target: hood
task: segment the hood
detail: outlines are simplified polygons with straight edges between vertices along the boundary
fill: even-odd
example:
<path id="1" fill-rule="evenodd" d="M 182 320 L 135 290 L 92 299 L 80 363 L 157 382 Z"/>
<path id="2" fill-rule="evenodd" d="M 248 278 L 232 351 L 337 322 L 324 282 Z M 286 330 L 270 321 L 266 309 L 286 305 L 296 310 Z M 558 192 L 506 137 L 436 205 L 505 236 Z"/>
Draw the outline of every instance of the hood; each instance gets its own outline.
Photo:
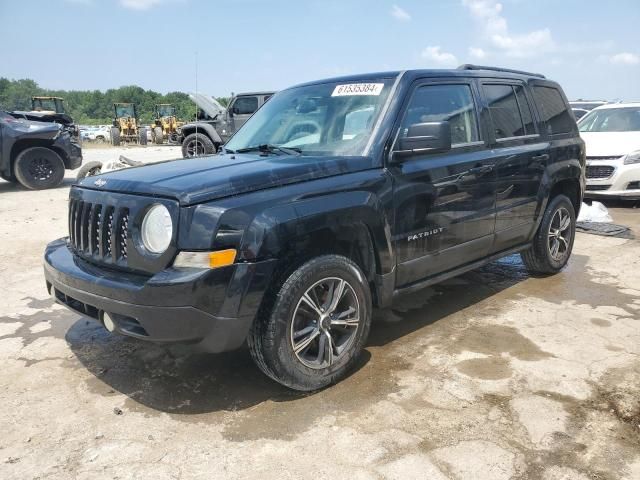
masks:
<path id="1" fill-rule="evenodd" d="M 18 119 L 8 122 L 4 122 L 8 127 L 9 134 L 14 137 L 19 138 L 54 139 L 62 132 L 62 126 L 56 123 L 41 122 L 25 120 L 26 119 Z"/>
<path id="2" fill-rule="evenodd" d="M 225 111 L 225 109 L 217 100 L 210 96 L 197 93 L 190 93 L 189 96 L 196 104 L 200 108 L 212 118 L 221 113 Z"/>
<path id="3" fill-rule="evenodd" d="M 14 111 L 9 113 L 17 118 L 23 118 L 29 120 L 44 122 L 57 122 L 65 125 L 69 125 L 73 123 L 72 119 L 69 115 L 65 114 L 61 114 L 53 112 L 49 112 L 41 111 L 43 112 L 33 111 Z"/>
<path id="4" fill-rule="evenodd" d="M 585 142 L 586 148 L 586 157 L 621 157 L 629 153 L 640 149 L 640 132 L 636 131 L 634 132 L 581 132 L 580 135 Z"/>
<path id="5" fill-rule="evenodd" d="M 188 205 L 269 188 L 369 169 L 374 167 L 372 159 L 368 157 L 323 157 L 274 155 L 262 156 L 255 154 L 223 154 L 211 156 L 168 161 L 110 172 L 96 177 L 87 177 L 78 185 L 89 189 L 157 196 L 177 199 L 183 205 Z"/>

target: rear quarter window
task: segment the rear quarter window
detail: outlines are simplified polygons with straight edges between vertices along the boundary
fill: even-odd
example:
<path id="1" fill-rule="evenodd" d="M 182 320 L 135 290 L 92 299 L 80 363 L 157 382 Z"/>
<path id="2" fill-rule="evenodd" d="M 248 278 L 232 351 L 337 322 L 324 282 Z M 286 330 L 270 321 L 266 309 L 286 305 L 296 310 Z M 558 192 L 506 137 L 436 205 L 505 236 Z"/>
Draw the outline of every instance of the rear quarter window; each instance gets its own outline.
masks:
<path id="1" fill-rule="evenodd" d="M 575 121 L 571 113 L 560 92 L 557 88 L 544 86 L 533 86 L 533 94 L 541 116 L 541 120 L 545 122 L 547 129 L 549 135 L 555 135 L 575 132 L 576 128 Z"/>

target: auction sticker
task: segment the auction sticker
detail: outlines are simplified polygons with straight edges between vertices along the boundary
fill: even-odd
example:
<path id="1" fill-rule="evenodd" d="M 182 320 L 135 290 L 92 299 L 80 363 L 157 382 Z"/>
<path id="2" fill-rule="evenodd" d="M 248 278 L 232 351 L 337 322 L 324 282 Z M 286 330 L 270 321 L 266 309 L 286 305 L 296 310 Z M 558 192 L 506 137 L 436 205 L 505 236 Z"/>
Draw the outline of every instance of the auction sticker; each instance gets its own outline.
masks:
<path id="1" fill-rule="evenodd" d="M 384 86 L 384 83 L 357 83 L 355 84 L 351 84 L 337 85 L 332 93 L 332 97 L 341 96 L 379 96 Z"/>

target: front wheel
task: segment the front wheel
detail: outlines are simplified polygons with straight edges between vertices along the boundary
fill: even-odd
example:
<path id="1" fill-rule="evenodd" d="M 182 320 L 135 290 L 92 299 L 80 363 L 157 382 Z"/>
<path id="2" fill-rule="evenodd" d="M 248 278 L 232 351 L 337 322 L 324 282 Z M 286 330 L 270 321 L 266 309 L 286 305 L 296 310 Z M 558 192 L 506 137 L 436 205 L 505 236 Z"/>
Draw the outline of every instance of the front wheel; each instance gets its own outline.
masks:
<path id="1" fill-rule="evenodd" d="M 307 262 L 290 275 L 273 298 L 273 304 L 264 306 L 253 325 L 248 341 L 252 357 L 260 369 L 268 376 L 287 387 L 301 391 L 314 391 L 336 382 L 345 376 L 355 365 L 364 347 L 370 329 L 372 302 L 368 283 L 364 275 L 357 265 L 345 257 L 334 255 L 323 255 Z"/>
<path id="2" fill-rule="evenodd" d="M 139 131 L 139 144 L 143 146 L 146 146 L 148 141 L 147 132 L 146 128 L 141 128 Z"/>
<path id="3" fill-rule="evenodd" d="M 183 158 L 190 158 L 205 155 L 210 155 L 216 153 L 217 149 L 214 143 L 207 135 L 200 133 L 192 133 L 185 138 L 182 144 L 182 150 Z"/>
<path id="4" fill-rule="evenodd" d="M 575 237 L 576 219 L 574 206 L 566 195 L 558 195 L 552 199 L 547 207 L 537 233 L 534 238 L 532 246 L 527 250 L 521 253 L 521 257 L 526 267 L 531 273 L 545 275 L 558 273 L 567 263 L 571 254 Z"/>
<path id="5" fill-rule="evenodd" d="M 112 127 L 110 132 L 111 142 L 113 146 L 120 146 L 121 142 L 120 133 L 119 129 L 115 127 Z"/>
<path id="6" fill-rule="evenodd" d="M 163 129 L 160 127 L 155 127 L 153 130 L 153 139 L 156 144 L 163 144 L 164 142 L 164 138 Z"/>
<path id="7" fill-rule="evenodd" d="M 38 190 L 56 187 L 63 181 L 65 169 L 64 163 L 61 157 L 54 151 L 45 147 L 31 147 L 20 152 L 16 158 L 14 167 L 17 180 L 24 186 L 33 190 Z"/>

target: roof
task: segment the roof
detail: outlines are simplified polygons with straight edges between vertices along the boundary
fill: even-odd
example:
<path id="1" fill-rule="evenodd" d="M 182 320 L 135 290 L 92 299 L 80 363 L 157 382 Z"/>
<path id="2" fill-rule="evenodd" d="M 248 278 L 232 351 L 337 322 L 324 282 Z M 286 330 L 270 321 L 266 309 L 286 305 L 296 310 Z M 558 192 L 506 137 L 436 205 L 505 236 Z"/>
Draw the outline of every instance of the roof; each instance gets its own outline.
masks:
<path id="1" fill-rule="evenodd" d="M 254 92 L 248 92 L 238 93 L 234 94 L 234 97 L 242 96 L 257 95 L 272 95 L 277 92 L 273 91 L 258 91 Z"/>
<path id="2" fill-rule="evenodd" d="M 501 78 L 510 78 L 524 80 L 531 79 L 548 80 L 541 74 L 496 67 L 481 66 L 465 64 L 455 69 L 416 69 L 401 71 L 392 71 L 357 74 L 313 81 L 297 85 L 295 87 L 307 86 L 321 83 L 344 82 L 368 82 L 376 79 L 397 77 L 402 74 L 413 78 L 426 77 L 468 77 Z"/>

